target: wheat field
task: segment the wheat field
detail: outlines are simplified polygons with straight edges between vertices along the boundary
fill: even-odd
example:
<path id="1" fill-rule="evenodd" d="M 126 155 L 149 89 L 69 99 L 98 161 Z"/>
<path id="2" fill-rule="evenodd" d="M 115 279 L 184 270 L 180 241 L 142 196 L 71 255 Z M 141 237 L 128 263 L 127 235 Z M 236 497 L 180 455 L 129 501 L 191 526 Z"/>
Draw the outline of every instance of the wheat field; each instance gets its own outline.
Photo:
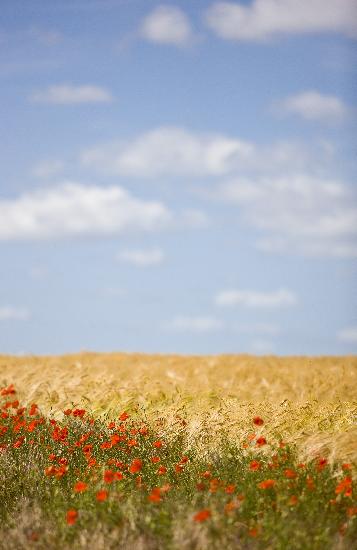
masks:
<path id="1" fill-rule="evenodd" d="M 112 414 L 123 408 L 132 412 L 140 410 L 159 420 L 167 434 L 179 417 L 187 420 L 187 445 L 214 446 L 222 434 L 236 441 L 247 437 L 247 419 L 258 413 L 268 421 L 271 434 L 278 434 L 290 443 L 296 443 L 302 456 L 327 455 L 330 459 L 357 460 L 357 357 L 289 357 L 237 355 L 204 356 L 154 355 L 119 353 L 84 353 L 61 356 L 30 356 L 24 357 L 0 356 L 0 384 L 15 383 L 23 403 L 36 402 L 45 413 L 60 414 L 65 407 L 73 405 L 88 407 L 95 415 Z"/>

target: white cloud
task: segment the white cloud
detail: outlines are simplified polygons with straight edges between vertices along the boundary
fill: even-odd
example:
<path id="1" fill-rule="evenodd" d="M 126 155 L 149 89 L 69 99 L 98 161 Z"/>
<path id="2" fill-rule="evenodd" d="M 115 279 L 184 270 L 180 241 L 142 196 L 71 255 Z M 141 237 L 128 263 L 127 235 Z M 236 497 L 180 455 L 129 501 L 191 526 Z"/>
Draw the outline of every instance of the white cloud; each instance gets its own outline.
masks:
<path id="1" fill-rule="evenodd" d="M 118 258 L 121 261 L 139 267 L 145 267 L 162 264 L 164 258 L 164 254 L 162 250 L 158 248 L 153 248 L 151 249 L 142 249 L 125 250 L 119 253 Z"/>
<path id="2" fill-rule="evenodd" d="M 126 190 L 117 186 L 103 187 L 67 182 L 55 187 L 41 189 L 26 193 L 14 199 L 0 199 L 0 240 L 19 240 L 57 238 L 69 236 L 78 236 L 91 234 L 104 235 L 119 234 L 130 231 L 149 231 L 167 226 L 171 219 L 171 212 L 159 201 L 145 201 L 134 197 Z"/>
<path id="3" fill-rule="evenodd" d="M 232 172 L 241 167 L 257 169 L 262 166 L 262 155 L 272 166 L 291 165 L 297 158 L 300 163 L 301 155 L 295 148 L 288 145 L 277 144 L 274 150 L 260 151 L 251 143 L 237 139 L 217 134 L 194 133 L 183 128 L 173 127 L 159 127 L 142 135 L 128 143 L 115 142 L 92 148 L 84 151 L 81 156 L 81 161 L 84 166 L 94 168 L 101 172 L 144 178 L 186 176 L 196 177 L 215 176 L 221 176 Z"/>
<path id="4" fill-rule="evenodd" d="M 208 26 L 221 38 L 240 41 L 265 41 L 272 38 L 292 34 L 321 33 L 340 33 L 353 38 L 357 37 L 357 0 L 255 0 L 247 5 L 240 2 L 215 2 L 206 12 L 205 19 Z"/>
<path id="5" fill-rule="evenodd" d="M 34 102 L 41 103 L 60 104 L 64 105 L 69 104 L 98 103 L 107 103 L 113 100 L 111 93 L 105 89 L 101 87 L 93 85 L 82 85 L 60 84 L 51 86 L 44 90 L 33 93 L 30 99 Z"/>
<path id="6" fill-rule="evenodd" d="M 357 255 L 357 211 L 355 195 L 353 188 L 338 181 L 318 178 L 304 175 L 298 175 L 293 177 L 277 178 L 267 178 L 255 180 L 237 179 L 221 186 L 216 196 L 230 203 L 239 205 L 245 222 L 261 231 L 262 236 L 258 244 L 259 248 L 268 252 L 291 252 L 311 256 L 352 257 Z"/>
<path id="7" fill-rule="evenodd" d="M 283 112 L 295 114 L 300 116 L 307 120 L 321 120 L 328 123 L 332 121 L 343 119 L 348 113 L 348 109 L 342 101 L 336 96 L 322 94 L 316 91 L 308 91 L 286 98 L 284 101 L 280 102 L 280 108 Z"/>
<path id="8" fill-rule="evenodd" d="M 43 179 L 51 178 L 52 177 L 57 176 L 63 171 L 64 165 L 63 161 L 53 159 L 51 160 L 47 160 L 37 163 L 33 168 L 32 173 L 35 177 Z"/>
<path id="9" fill-rule="evenodd" d="M 250 290 L 237 290 L 233 289 L 219 292 L 215 298 L 215 303 L 220 306 L 244 306 L 250 308 L 278 308 L 288 306 L 294 306 L 297 302 L 297 298 L 295 294 L 289 290 L 285 289 L 281 289 L 269 292 L 265 292 Z"/>
<path id="10" fill-rule="evenodd" d="M 146 40 L 160 44 L 165 44 L 179 46 L 185 46 L 192 42 L 193 38 L 193 33 L 189 19 L 181 9 L 174 6 L 164 5 L 160 5 L 153 10 L 144 20 L 141 26 L 140 33 Z"/>
<path id="11" fill-rule="evenodd" d="M 349 343 L 357 343 L 357 326 L 353 326 L 355 327 L 348 327 L 343 329 L 338 332 L 338 339 L 341 341 Z"/>
<path id="12" fill-rule="evenodd" d="M 176 316 L 173 320 L 166 324 L 165 324 L 164 328 L 170 330 L 178 332 L 190 332 L 199 333 L 214 332 L 222 329 L 224 325 L 222 321 L 214 317 L 208 316 Z"/>
<path id="13" fill-rule="evenodd" d="M 22 307 L 6 306 L 0 306 L 0 321 L 17 320 L 22 321 L 26 320 L 30 317 L 30 313 L 27 309 Z"/>

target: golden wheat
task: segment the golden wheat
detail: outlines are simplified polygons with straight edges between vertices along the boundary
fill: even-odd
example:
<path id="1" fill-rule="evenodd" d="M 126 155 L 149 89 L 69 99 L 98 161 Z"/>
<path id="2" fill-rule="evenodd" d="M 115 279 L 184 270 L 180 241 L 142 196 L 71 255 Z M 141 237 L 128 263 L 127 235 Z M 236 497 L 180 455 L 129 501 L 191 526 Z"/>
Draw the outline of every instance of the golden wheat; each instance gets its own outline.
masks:
<path id="1" fill-rule="evenodd" d="M 132 411 L 140 407 L 162 421 L 163 429 L 168 429 L 181 416 L 188 421 L 188 443 L 200 441 L 202 446 L 215 444 L 222 432 L 237 440 L 246 436 L 247 418 L 259 413 L 265 418 L 272 434 L 278 432 L 288 441 L 297 443 L 302 454 L 328 454 L 333 459 L 357 461 L 357 358 L 353 356 L 339 357 L 258 357 L 246 355 L 197 356 L 81 353 L 76 355 L 37 357 L 0 356 L 0 385 L 15 384 L 24 403 L 37 402 L 47 413 L 51 408 L 55 414 L 73 403 L 91 409 L 95 414 L 112 413 L 124 408 Z"/>

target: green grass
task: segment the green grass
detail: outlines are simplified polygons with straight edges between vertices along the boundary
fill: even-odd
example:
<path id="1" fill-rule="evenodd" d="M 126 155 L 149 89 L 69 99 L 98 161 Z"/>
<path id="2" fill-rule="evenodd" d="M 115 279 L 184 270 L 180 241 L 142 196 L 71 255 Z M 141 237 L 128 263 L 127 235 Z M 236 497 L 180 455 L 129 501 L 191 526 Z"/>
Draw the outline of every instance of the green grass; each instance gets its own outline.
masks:
<path id="1" fill-rule="evenodd" d="M 265 417 L 263 426 L 255 426 L 252 418 L 246 428 L 252 435 L 240 444 L 226 437 L 224 426 L 220 432 L 207 426 L 206 438 L 208 444 L 212 433 L 217 440 L 214 446 L 204 443 L 201 431 L 196 444 L 187 445 L 185 420 L 179 417 L 174 425 L 167 426 L 164 418 L 152 423 L 143 411 L 121 421 L 117 412 L 113 427 L 113 415 L 94 419 L 87 410 L 83 416 L 65 415 L 57 422 L 29 408 L 22 411 L 16 403 L 16 394 L 3 395 L 0 425 L 0 540 L 7 542 L 4 548 L 87 548 L 200 549 L 245 548 L 308 549 L 351 548 L 357 538 L 356 505 L 351 492 L 354 469 L 352 465 L 325 462 L 322 457 L 316 457 L 301 465 L 296 447 L 282 443 L 279 433 L 269 433 L 266 444 L 258 445 L 259 437 L 264 437 L 270 420 Z M 105 474 L 108 470 L 122 473 L 122 479 L 105 482 Z M 78 514 L 72 526 L 66 522 L 68 510 L 74 510 Z M 78 481 L 86 483 L 86 489 L 78 494 L 74 489 Z M 109 492 L 106 500 L 98 501 L 95 495 L 102 490 Z M 142 461 L 140 471 L 130 471 L 135 459 Z M 272 479 L 270 488 L 261 488 L 260 483 Z M 163 474 L 157 473 L 161 465 L 167 469 Z M 160 457 L 160 462 L 152 463 L 153 456 Z M 197 521 L 199 512 L 204 512 L 202 521 Z M 253 461 L 258 462 L 260 467 L 252 468 Z M 37 425 L 30 432 L 34 419 Z"/>

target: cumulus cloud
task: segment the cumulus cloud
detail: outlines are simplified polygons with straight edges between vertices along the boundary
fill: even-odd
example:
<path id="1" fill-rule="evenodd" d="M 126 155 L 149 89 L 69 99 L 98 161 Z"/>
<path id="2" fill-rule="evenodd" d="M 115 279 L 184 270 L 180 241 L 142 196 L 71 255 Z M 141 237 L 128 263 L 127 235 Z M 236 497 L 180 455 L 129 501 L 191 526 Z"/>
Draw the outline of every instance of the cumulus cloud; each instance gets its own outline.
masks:
<path id="1" fill-rule="evenodd" d="M 215 296 L 215 303 L 220 306 L 225 306 L 229 307 L 236 306 L 242 306 L 250 308 L 278 308 L 295 305 L 297 302 L 297 296 L 291 291 L 283 288 L 278 290 L 269 292 L 264 292 L 252 290 L 238 290 L 234 289 L 221 291 Z"/>
<path id="2" fill-rule="evenodd" d="M 125 250 L 119 253 L 117 258 L 121 261 L 138 267 L 145 267 L 162 264 L 164 258 L 164 254 L 162 250 L 158 248 L 153 248 L 151 249 L 139 249 Z"/>
<path id="3" fill-rule="evenodd" d="M 297 175 L 293 177 L 277 178 L 266 178 L 254 180 L 244 179 L 237 179 L 221 186 L 216 196 L 232 204 L 236 203 L 240 208 L 245 222 L 261 231 L 262 236 L 258 244 L 259 248 L 268 252 L 290 252 L 313 256 L 350 257 L 357 255 L 357 219 L 356 194 L 354 188 L 335 180 L 324 179 L 303 175 Z"/>
<path id="4" fill-rule="evenodd" d="M 352 343 L 357 343 L 357 326 L 351 326 L 353 327 L 348 327 L 343 329 L 338 332 L 338 339 L 343 342 Z"/>
<path id="5" fill-rule="evenodd" d="M 3 321 L 15 320 L 16 321 L 25 321 L 30 317 L 30 313 L 28 309 L 23 307 L 5 306 L 0 306 L 0 322 Z"/>
<path id="6" fill-rule="evenodd" d="M 201 333 L 214 332 L 222 329 L 224 325 L 222 321 L 214 317 L 208 316 L 177 316 L 171 321 L 165 324 L 164 328 L 177 332 L 188 332 Z"/>
<path id="7" fill-rule="evenodd" d="M 140 30 L 141 36 L 147 40 L 159 44 L 165 44 L 177 46 L 184 46 L 192 42 L 193 37 L 193 33 L 189 19 L 181 9 L 175 6 L 169 5 L 159 5 L 143 20 Z"/>
<path id="8" fill-rule="evenodd" d="M 338 97 L 331 95 L 325 95 L 315 91 L 307 91 L 287 98 L 280 103 L 279 108 L 284 113 L 296 114 L 307 120 L 321 120 L 325 122 L 337 121 L 342 119 L 348 114 L 348 109 L 344 103 Z"/>
<path id="9" fill-rule="evenodd" d="M 238 172 L 243 170 L 247 172 L 262 172 L 282 170 L 290 170 L 303 167 L 310 162 L 311 153 L 302 145 L 293 143 L 279 142 L 269 146 L 258 146 L 246 141 L 224 135 L 209 133 L 196 133 L 184 128 L 174 127 L 159 127 L 143 134 L 128 142 L 112 142 L 91 148 L 82 152 L 80 159 L 82 165 L 105 173 L 135 177 L 149 178 L 186 176 L 191 177 L 215 177 Z"/>
<path id="10" fill-rule="evenodd" d="M 149 231 L 162 228 L 171 221 L 171 212 L 160 202 L 137 199 L 124 189 L 118 186 L 102 187 L 70 182 L 66 182 L 55 187 L 41 189 L 29 192 L 12 199 L 0 199 L 0 241 L 57 238 L 69 236 L 122 234 L 131 231 Z"/>
<path id="11" fill-rule="evenodd" d="M 265 41 L 272 38 L 287 35 L 314 33 L 339 33 L 353 38 L 357 38 L 357 0 L 255 0 L 247 5 L 240 2 L 216 2 L 206 11 L 205 20 L 208 26 L 221 38 L 240 41 Z"/>
<path id="12" fill-rule="evenodd" d="M 31 101 L 38 103 L 60 104 L 64 105 L 90 103 L 107 103 L 113 100 L 111 93 L 107 90 L 101 87 L 94 85 L 82 85 L 61 84 L 50 86 L 44 90 L 35 92 L 30 96 Z"/>

